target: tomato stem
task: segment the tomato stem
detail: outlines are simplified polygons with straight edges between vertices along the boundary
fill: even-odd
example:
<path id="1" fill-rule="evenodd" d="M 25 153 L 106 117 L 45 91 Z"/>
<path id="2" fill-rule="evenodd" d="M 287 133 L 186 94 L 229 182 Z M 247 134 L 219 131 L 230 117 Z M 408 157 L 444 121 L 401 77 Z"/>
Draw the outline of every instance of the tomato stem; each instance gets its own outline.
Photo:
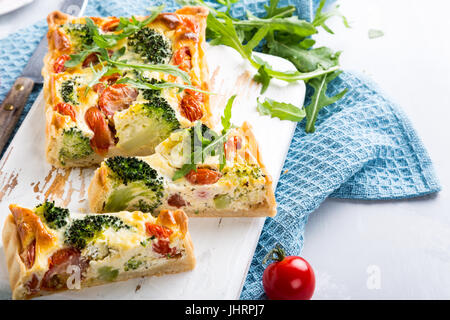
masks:
<path id="1" fill-rule="evenodd" d="M 269 260 L 272 261 L 277 262 L 281 262 L 286 256 L 285 250 L 278 244 L 277 243 L 276 247 L 271 250 L 265 257 L 262 262 L 262 264 L 266 264 Z"/>

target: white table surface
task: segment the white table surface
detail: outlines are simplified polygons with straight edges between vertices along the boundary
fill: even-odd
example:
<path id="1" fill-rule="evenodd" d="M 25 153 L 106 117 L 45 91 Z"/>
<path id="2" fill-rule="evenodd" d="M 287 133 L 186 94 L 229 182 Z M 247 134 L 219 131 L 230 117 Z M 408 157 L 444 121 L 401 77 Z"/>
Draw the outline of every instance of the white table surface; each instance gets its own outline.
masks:
<path id="1" fill-rule="evenodd" d="M 337 35 L 331 36 L 323 33 L 317 37 L 319 43 L 344 51 L 341 60 L 344 69 L 362 71 L 373 78 L 390 97 L 404 108 L 423 141 L 435 165 L 435 169 L 443 188 L 439 194 L 418 199 L 399 201 L 365 201 L 327 200 L 311 215 L 306 229 L 304 250 L 302 254 L 314 267 L 317 279 L 315 299 L 450 299 L 450 184 L 450 46 L 450 41 L 447 33 L 450 28 L 449 12 L 450 2 L 443 0 L 426 1 L 412 0 L 340 0 L 341 8 L 351 23 L 352 29 L 345 29 L 337 18 L 329 23 Z M 48 13 L 56 8 L 60 0 L 35 0 L 32 4 L 9 14 L 0 17 L 0 37 L 45 17 Z M 380 29 L 386 34 L 382 38 L 368 39 L 368 29 Z"/>

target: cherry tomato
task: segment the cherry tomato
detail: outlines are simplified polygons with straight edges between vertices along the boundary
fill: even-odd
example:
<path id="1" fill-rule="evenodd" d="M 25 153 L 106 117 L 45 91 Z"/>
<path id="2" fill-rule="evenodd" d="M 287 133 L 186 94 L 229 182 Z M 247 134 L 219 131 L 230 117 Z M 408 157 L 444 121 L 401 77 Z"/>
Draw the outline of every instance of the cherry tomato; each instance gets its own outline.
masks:
<path id="1" fill-rule="evenodd" d="M 94 136 L 92 137 L 90 142 L 95 152 L 99 154 L 104 155 L 107 151 L 110 146 L 114 144 L 114 141 L 106 120 L 102 112 L 96 107 L 91 107 L 86 111 L 85 115 L 85 119 L 90 129 L 94 132 Z"/>
<path id="2" fill-rule="evenodd" d="M 167 240 L 163 239 L 159 239 L 159 240 L 155 242 L 152 244 L 152 248 L 155 252 L 160 254 L 163 255 L 168 255 L 172 256 L 172 257 L 177 255 L 176 248 L 177 247 L 170 248 L 169 244 L 171 243 Z"/>
<path id="3" fill-rule="evenodd" d="M 58 103 L 54 108 L 54 110 L 63 115 L 70 116 L 70 117 L 75 123 L 76 119 L 76 113 L 72 105 L 65 103 Z"/>
<path id="4" fill-rule="evenodd" d="M 105 22 L 103 26 L 102 25 L 102 30 L 105 32 L 109 32 L 114 31 L 116 30 L 118 26 L 120 21 L 119 18 L 115 17 L 112 17 L 109 21 Z"/>
<path id="5" fill-rule="evenodd" d="M 277 247 L 270 252 L 269 253 L 264 260 L 263 263 L 269 259 L 274 260 L 265 270 L 263 274 L 263 287 L 269 299 L 276 300 L 309 300 L 313 295 L 315 287 L 315 276 L 312 268 L 310 264 L 302 258 L 297 256 L 285 256 L 284 250 L 277 246 Z"/>
<path id="6" fill-rule="evenodd" d="M 172 230 L 166 227 L 154 224 L 148 222 L 144 225 L 146 225 L 146 230 L 148 235 L 150 236 L 154 236 L 158 238 L 169 238 L 170 236 L 173 232 Z"/>
<path id="7" fill-rule="evenodd" d="M 203 116 L 203 112 L 200 101 L 195 98 L 197 97 L 187 94 L 185 94 L 182 99 L 180 103 L 180 111 L 183 116 L 190 121 L 193 122 L 202 118 Z"/>
<path id="8" fill-rule="evenodd" d="M 60 29 L 57 29 L 53 31 L 53 42 L 54 48 L 60 51 L 61 52 L 69 52 L 71 48 L 71 44 L 69 39 L 68 38 Z"/>
<path id="9" fill-rule="evenodd" d="M 72 248 L 65 248 L 57 251 L 48 259 L 49 267 L 42 280 L 41 288 L 47 290 L 53 290 L 67 287 L 66 286 L 67 280 L 70 275 L 67 272 L 67 267 L 71 265 L 79 266 L 81 275 L 88 266 L 88 262 L 82 258 L 79 250 Z"/>
<path id="10" fill-rule="evenodd" d="M 198 171 L 192 170 L 185 176 L 188 181 L 192 184 L 197 185 L 204 185 L 216 183 L 221 177 L 222 176 L 220 172 L 205 168 L 200 168 L 196 170 Z"/>
<path id="11" fill-rule="evenodd" d="M 53 66 L 53 70 L 55 73 L 59 73 L 65 71 L 65 67 L 64 65 L 66 61 L 70 60 L 70 56 L 65 54 L 63 54 L 56 59 Z"/>
<path id="12" fill-rule="evenodd" d="M 186 47 L 186 46 L 179 49 L 174 53 L 173 60 L 173 64 L 178 66 L 181 70 L 188 72 L 192 67 L 191 58 L 191 53 L 189 47 Z"/>
<path id="13" fill-rule="evenodd" d="M 108 116 L 113 116 L 115 112 L 123 110 L 128 108 L 131 104 L 137 97 L 139 93 L 137 89 L 131 87 L 124 84 L 115 84 L 106 88 L 102 93 L 99 99 L 99 108 Z"/>

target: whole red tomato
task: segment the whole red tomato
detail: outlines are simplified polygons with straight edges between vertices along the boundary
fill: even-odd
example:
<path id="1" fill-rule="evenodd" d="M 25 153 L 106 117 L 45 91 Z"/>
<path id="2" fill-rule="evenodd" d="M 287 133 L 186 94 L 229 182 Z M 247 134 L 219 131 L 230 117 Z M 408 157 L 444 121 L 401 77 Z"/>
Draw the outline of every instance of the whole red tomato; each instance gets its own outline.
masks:
<path id="1" fill-rule="evenodd" d="M 269 299 L 274 300 L 309 300 L 313 295 L 315 287 L 315 276 L 312 267 L 307 261 L 300 257 L 294 256 L 285 256 L 284 250 L 279 247 L 275 247 L 266 257 L 263 262 L 264 264 L 268 259 L 275 261 L 266 268 L 263 274 L 263 287 Z"/>

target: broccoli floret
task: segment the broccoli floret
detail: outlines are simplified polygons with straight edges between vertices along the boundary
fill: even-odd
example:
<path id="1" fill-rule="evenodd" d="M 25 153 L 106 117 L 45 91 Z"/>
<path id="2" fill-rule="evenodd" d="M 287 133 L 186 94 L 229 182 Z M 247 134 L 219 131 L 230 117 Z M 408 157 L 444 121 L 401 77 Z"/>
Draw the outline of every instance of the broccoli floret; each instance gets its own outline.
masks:
<path id="1" fill-rule="evenodd" d="M 158 96 L 158 98 L 161 94 L 161 90 L 151 89 L 142 89 L 142 92 L 144 99 L 151 101 L 156 96 Z M 155 84 L 160 84 L 165 82 L 162 80 L 159 81 L 154 78 L 148 81 L 147 82 L 154 85 Z"/>
<path id="2" fill-rule="evenodd" d="M 83 218 L 74 220 L 66 230 L 64 235 L 65 237 L 65 244 L 69 245 L 80 250 L 84 249 L 89 242 L 100 236 L 103 231 L 111 227 L 115 231 L 122 229 L 131 229 L 132 227 L 126 224 L 118 217 L 109 215 L 90 215 Z"/>
<path id="3" fill-rule="evenodd" d="M 109 196 L 104 209 L 109 212 L 114 212 L 124 210 L 138 210 L 144 212 L 148 212 L 152 213 L 161 203 L 161 199 L 163 196 L 163 179 L 150 165 L 143 161 L 133 157 L 124 157 L 119 156 L 107 159 L 105 163 L 112 171 L 111 177 L 114 181 L 115 188 Z"/>
<path id="4" fill-rule="evenodd" d="M 57 207 L 54 202 L 45 201 L 45 202 L 39 205 L 35 209 L 35 213 L 44 218 L 45 222 L 50 228 L 55 229 L 59 229 L 67 224 L 67 219 L 69 216 L 69 210 L 64 208 Z"/>
<path id="5" fill-rule="evenodd" d="M 85 24 L 76 24 L 68 23 L 62 26 L 67 35 L 69 35 L 72 46 L 76 51 L 80 51 L 84 48 L 93 44 L 93 37 L 88 28 Z"/>
<path id="6" fill-rule="evenodd" d="M 164 98 L 156 95 L 150 97 L 148 103 L 138 103 L 133 105 L 129 108 L 119 117 L 115 117 L 115 122 L 116 136 L 118 139 L 117 147 L 125 150 L 129 153 L 138 153 L 142 154 L 142 147 L 145 146 L 145 151 L 148 155 L 154 152 L 154 148 L 171 134 L 175 130 L 180 128 L 180 124 L 175 114 L 175 112 Z"/>
<path id="7" fill-rule="evenodd" d="M 70 103 L 74 105 L 78 105 L 78 99 L 75 87 L 77 85 L 76 78 L 72 79 L 70 79 L 63 82 L 60 89 L 60 94 L 62 98 L 65 103 Z"/>
<path id="8" fill-rule="evenodd" d="M 59 160 L 63 166 L 67 160 L 76 160 L 84 158 L 92 154 L 93 150 L 90 144 L 90 140 L 88 136 L 84 135 L 82 131 L 75 127 L 71 127 L 70 129 L 64 129 L 62 135 L 62 146 L 59 152 Z"/>
<path id="9" fill-rule="evenodd" d="M 153 118 L 157 119 L 157 121 L 161 121 L 165 123 L 167 127 L 166 131 L 168 131 L 167 137 L 173 131 L 180 128 L 180 125 L 177 119 L 174 111 L 169 104 L 166 99 L 156 95 L 148 96 L 148 103 L 143 104 L 143 110 L 146 115 Z"/>
<path id="10" fill-rule="evenodd" d="M 150 63 L 155 64 L 160 64 L 168 62 L 172 54 L 171 49 L 171 45 L 169 41 L 160 33 L 150 28 L 143 28 L 128 38 L 128 48 L 132 51 L 142 56 L 143 59 Z"/>
<path id="11" fill-rule="evenodd" d="M 144 261 L 135 259 L 137 258 L 135 256 L 131 258 L 124 264 L 124 271 L 135 270 L 139 268 L 140 266 L 144 264 Z"/>

